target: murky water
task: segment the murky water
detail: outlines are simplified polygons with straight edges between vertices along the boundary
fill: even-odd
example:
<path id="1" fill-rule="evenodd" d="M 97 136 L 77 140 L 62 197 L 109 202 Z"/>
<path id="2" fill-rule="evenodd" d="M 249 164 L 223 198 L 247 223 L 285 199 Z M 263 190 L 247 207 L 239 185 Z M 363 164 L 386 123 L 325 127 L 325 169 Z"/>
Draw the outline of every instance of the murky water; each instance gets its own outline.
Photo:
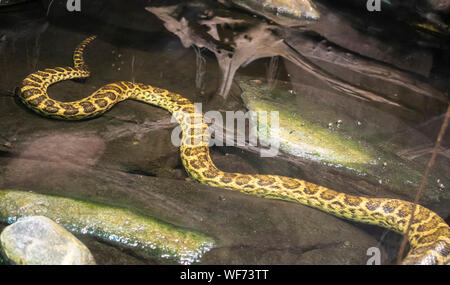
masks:
<path id="1" fill-rule="evenodd" d="M 82 98 L 108 83 L 125 80 L 153 85 L 181 94 L 193 102 L 202 103 L 203 111 L 246 111 L 251 105 L 279 111 L 288 123 L 283 126 L 291 143 L 277 157 L 261 158 L 257 148 L 246 147 L 212 146 L 212 157 L 218 167 L 226 171 L 247 173 L 276 174 L 304 179 L 341 192 L 372 197 L 390 197 L 413 201 L 444 116 L 446 79 L 449 74 L 441 65 L 441 50 L 427 51 L 436 58 L 429 77 L 408 71 L 406 64 L 400 68 L 395 64 L 383 64 L 326 41 L 317 34 L 302 34 L 240 9 L 222 7 L 214 1 L 204 1 L 210 8 L 200 5 L 160 6 L 145 10 L 146 0 L 127 6 L 120 1 L 97 1 L 82 7 L 82 12 L 68 12 L 58 0 L 46 11 L 39 2 L 33 2 L 0 10 L 0 189 L 15 189 L 74 198 L 119 207 L 181 227 L 204 233 L 217 241 L 217 246 L 203 257 L 201 264 L 366 264 L 367 248 L 381 247 L 384 263 L 390 263 L 395 257 L 401 236 L 383 229 L 342 220 L 304 206 L 282 201 L 268 200 L 197 184 L 188 178 L 179 159 L 179 151 L 171 142 L 171 132 L 176 125 L 165 110 L 136 102 L 122 102 L 100 118 L 81 122 L 56 121 L 43 118 L 26 109 L 14 95 L 26 75 L 39 69 L 60 66 L 70 66 L 74 47 L 86 37 L 95 34 L 99 37 L 88 47 L 86 58 L 92 74 L 86 81 L 66 81 L 52 86 L 48 92 L 53 99 L 71 101 Z M 421 203 L 449 221 L 450 207 L 450 137 L 447 131 Z M 161 262 L 132 249 L 80 235 L 100 264 L 156 264 Z"/>

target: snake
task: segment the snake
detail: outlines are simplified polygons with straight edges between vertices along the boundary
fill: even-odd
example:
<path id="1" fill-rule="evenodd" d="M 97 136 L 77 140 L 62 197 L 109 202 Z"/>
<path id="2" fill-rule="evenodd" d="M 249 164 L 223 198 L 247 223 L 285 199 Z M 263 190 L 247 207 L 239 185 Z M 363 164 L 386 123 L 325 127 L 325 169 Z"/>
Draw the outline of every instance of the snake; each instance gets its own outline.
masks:
<path id="1" fill-rule="evenodd" d="M 206 134 L 208 126 L 203 119 L 203 115 L 187 98 L 164 89 L 141 83 L 120 81 L 103 86 L 89 96 L 76 101 L 68 102 L 57 101 L 49 97 L 47 90 L 49 86 L 58 82 L 71 79 L 82 79 L 90 76 L 90 71 L 84 59 L 84 52 L 87 46 L 97 36 L 91 36 L 82 41 L 76 48 L 73 54 L 73 67 L 62 67 L 48 68 L 31 73 L 24 80 L 18 96 L 25 106 L 46 117 L 62 120 L 82 120 L 97 117 L 103 114 L 119 102 L 129 99 L 149 104 L 169 111 L 181 127 L 181 144 L 179 148 L 182 163 L 188 175 L 199 183 L 215 187 L 219 187 L 265 198 L 278 199 L 299 203 L 325 212 L 340 218 L 379 226 L 407 236 L 410 250 L 402 260 L 401 264 L 450 265 L 450 227 L 438 214 L 418 204 L 398 199 L 356 196 L 334 191 L 326 187 L 299 179 L 277 175 L 250 174 L 227 172 L 218 169 L 212 161 Z"/>

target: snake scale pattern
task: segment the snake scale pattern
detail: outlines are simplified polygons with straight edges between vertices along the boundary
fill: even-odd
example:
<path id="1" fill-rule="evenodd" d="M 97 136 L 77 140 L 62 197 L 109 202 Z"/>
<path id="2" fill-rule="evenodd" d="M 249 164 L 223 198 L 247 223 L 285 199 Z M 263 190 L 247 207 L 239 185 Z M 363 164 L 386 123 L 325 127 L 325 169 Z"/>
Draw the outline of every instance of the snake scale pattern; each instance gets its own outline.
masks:
<path id="1" fill-rule="evenodd" d="M 166 109 L 173 115 L 181 126 L 182 132 L 180 152 L 183 165 L 190 176 L 199 182 L 207 185 L 229 189 L 266 198 L 286 200 L 296 202 L 316 208 L 341 218 L 381 226 L 404 235 L 414 207 L 413 203 L 396 199 L 359 197 L 337 192 L 321 186 L 298 179 L 274 175 L 254 175 L 224 172 L 217 168 L 211 160 L 208 145 L 203 139 L 207 126 L 203 121 L 202 114 L 196 111 L 193 104 L 187 99 L 175 93 L 148 85 L 123 81 L 105 85 L 86 98 L 71 102 L 61 102 L 51 99 L 46 92 L 50 85 L 64 80 L 89 77 L 90 73 L 83 59 L 83 53 L 86 47 L 96 36 L 86 39 L 76 47 L 73 58 L 75 67 L 55 67 L 32 73 L 23 80 L 20 97 L 24 104 L 40 114 L 50 118 L 66 120 L 80 120 L 100 116 L 121 100 L 132 99 Z M 401 263 L 405 264 L 450 264 L 450 228 L 442 218 L 427 208 L 417 205 L 408 236 L 410 250 Z"/>

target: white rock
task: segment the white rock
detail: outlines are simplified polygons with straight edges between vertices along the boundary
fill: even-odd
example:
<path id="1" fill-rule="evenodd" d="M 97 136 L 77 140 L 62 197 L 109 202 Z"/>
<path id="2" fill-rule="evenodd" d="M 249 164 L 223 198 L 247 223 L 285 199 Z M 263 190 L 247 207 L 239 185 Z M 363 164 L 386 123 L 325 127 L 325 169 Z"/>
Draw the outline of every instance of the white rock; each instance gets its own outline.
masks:
<path id="1" fill-rule="evenodd" d="M 0 236 L 2 251 L 3 256 L 12 263 L 26 265 L 94 265 L 95 261 L 88 248 L 73 235 L 68 231 L 58 224 L 46 217 L 40 216 L 34 216 L 25 218 L 5 228 Z"/>

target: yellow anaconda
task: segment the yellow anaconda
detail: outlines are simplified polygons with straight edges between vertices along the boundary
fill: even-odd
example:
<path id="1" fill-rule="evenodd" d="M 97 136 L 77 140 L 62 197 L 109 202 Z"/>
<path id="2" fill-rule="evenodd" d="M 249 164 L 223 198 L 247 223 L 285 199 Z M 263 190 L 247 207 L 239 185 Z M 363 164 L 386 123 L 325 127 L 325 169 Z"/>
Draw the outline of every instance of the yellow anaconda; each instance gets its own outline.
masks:
<path id="1" fill-rule="evenodd" d="M 20 97 L 25 104 L 37 112 L 51 118 L 66 120 L 78 120 L 98 116 L 105 112 L 118 102 L 128 99 L 140 101 L 166 109 L 174 115 L 182 129 L 181 159 L 188 174 L 201 183 L 268 198 L 292 201 L 313 207 L 342 218 L 381 226 L 404 234 L 414 207 L 413 203 L 395 199 L 358 197 L 336 192 L 327 188 L 298 179 L 274 175 L 254 175 L 224 172 L 218 169 L 211 160 L 207 143 L 203 141 L 203 134 L 207 127 L 203 120 L 202 114 L 196 111 L 193 104 L 187 99 L 166 90 L 143 84 L 122 81 L 105 85 L 86 98 L 71 102 L 59 102 L 48 97 L 47 89 L 51 84 L 68 79 L 89 77 L 89 71 L 83 59 L 83 53 L 87 44 L 96 37 L 90 37 L 83 41 L 74 52 L 74 67 L 57 67 L 34 72 L 24 79 Z M 410 251 L 403 261 L 404 264 L 450 264 L 450 228 L 440 216 L 424 207 L 417 205 L 409 234 Z"/>

